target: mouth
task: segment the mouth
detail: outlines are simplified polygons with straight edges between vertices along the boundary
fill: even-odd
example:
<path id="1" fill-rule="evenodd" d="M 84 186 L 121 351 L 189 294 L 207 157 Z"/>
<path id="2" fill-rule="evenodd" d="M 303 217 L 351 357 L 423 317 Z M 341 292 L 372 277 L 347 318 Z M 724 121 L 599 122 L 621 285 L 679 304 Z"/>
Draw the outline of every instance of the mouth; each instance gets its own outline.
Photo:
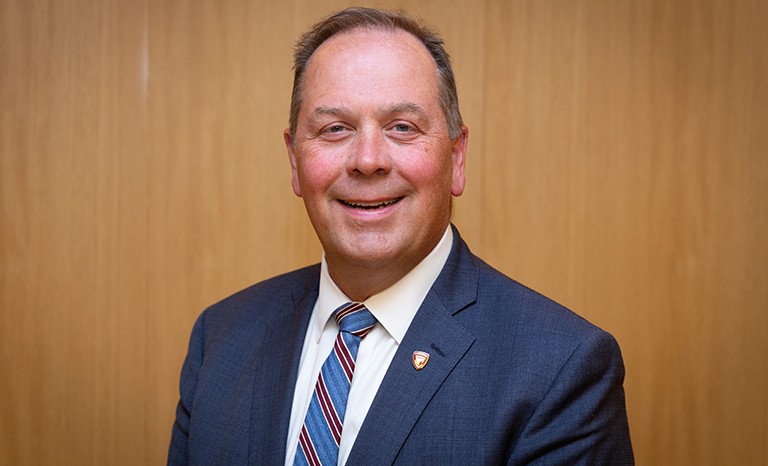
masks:
<path id="1" fill-rule="evenodd" d="M 386 201 L 370 202 L 362 202 L 356 201 L 352 202 L 341 200 L 338 201 L 344 206 L 356 209 L 367 210 L 374 210 L 386 208 L 399 202 L 404 197 L 399 197 L 394 199 Z"/>

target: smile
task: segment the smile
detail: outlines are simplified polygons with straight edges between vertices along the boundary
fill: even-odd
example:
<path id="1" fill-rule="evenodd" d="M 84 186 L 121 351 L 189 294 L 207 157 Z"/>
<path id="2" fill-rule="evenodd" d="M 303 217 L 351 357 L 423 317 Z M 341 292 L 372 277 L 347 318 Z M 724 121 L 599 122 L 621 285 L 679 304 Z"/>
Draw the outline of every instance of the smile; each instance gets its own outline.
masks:
<path id="1" fill-rule="evenodd" d="M 374 210 L 384 208 L 395 204 L 403 198 L 401 197 L 388 201 L 378 202 L 348 202 L 343 200 L 339 200 L 340 203 L 348 207 L 359 209 L 370 210 Z"/>

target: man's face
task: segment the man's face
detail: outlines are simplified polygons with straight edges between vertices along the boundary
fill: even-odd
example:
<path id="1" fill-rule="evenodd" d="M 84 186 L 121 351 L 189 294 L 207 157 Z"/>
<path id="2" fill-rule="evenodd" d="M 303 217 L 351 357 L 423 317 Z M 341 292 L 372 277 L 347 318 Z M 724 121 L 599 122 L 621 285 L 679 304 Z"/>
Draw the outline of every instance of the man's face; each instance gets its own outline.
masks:
<path id="1" fill-rule="evenodd" d="M 293 191 L 303 199 L 310 219 L 323 246 L 331 275 L 387 267 L 402 277 L 429 253 L 441 238 L 450 221 L 451 196 L 463 193 L 466 129 L 455 142 L 450 139 L 446 119 L 439 104 L 436 64 L 420 41 L 404 31 L 384 31 L 359 29 L 338 34 L 325 41 L 311 57 L 305 72 L 301 106 L 294 141 L 287 131 L 285 137 L 292 168 Z"/>

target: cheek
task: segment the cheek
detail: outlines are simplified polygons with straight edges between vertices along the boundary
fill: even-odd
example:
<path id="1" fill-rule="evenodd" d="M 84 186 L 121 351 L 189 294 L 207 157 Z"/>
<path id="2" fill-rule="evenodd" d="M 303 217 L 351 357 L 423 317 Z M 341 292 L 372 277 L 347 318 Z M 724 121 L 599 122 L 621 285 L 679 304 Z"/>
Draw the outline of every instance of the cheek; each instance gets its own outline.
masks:
<path id="1" fill-rule="evenodd" d="M 442 203 L 444 199 L 450 197 L 451 187 L 451 181 L 450 172 L 445 171 L 445 166 L 441 164 L 419 164 L 421 165 L 411 167 L 406 176 L 409 183 L 415 191 L 420 193 L 423 201 L 436 208 Z"/>
<path id="2" fill-rule="evenodd" d="M 419 159 L 421 163 L 412 163 L 410 171 L 412 182 L 418 186 L 424 186 L 435 192 L 435 194 L 442 194 L 442 192 L 449 192 L 452 179 L 452 174 L 453 170 L 449 159 L 444 155 L 436 156 L 432 156 Z"/>
<path id="3" fill-rule="evenodd" d="M 297 161 L 297 169 L 298 181 L 304 196 L 321 193 L 330 187 L 338 175 L 340 169 L 336 165 L 332 163 L 332 158 L 321 156 L 319 154 L 307 153 Z"/>

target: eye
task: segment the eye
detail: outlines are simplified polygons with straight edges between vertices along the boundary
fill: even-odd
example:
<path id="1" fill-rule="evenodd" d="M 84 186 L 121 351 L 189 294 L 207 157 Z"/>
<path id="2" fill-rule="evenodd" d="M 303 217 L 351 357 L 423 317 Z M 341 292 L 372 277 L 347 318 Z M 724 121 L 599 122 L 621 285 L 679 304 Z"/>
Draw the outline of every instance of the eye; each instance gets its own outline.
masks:
<path id="1" fill-rule="evenodd" d="M 344 126 L 340 125 L 332 125 L 327 128 L 324 131 L 328 133 L 338 133 L 342 132 L 346 129 Z"/>
<path id="2" fill-rule="evenodd" d="M 390 137 L 396 140 L 405 142 L 406 141 L 410 141 L 415 139 L 419 136 L 420 132 L 418 128 L 410 123 L 402 121 L 394 122 L 388 126 L 387 131 Z"/>
<path id="3" fill-rule="evenodd" d="M 350 134 L 351 128 L 346 125 L 342 123 L 332 123 L 325 127 L 320 131 L 320 136 L 326 140 L 331 141 L 337 141 L 341 140 L 345 138 Z"/>

